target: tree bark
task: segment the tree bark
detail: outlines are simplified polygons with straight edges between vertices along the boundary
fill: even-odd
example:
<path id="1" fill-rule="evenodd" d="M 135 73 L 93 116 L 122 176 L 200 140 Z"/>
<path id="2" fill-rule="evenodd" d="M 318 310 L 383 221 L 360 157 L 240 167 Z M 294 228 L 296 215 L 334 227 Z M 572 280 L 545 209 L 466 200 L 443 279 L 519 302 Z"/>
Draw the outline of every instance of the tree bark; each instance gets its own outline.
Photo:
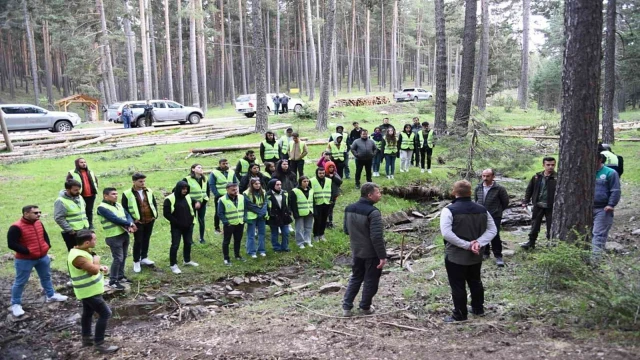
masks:
<path id="1" fill-rule="evenodd" d="M 183 17 L 182 10 L 182 0 L 177 0 L 177 5 L 178 23 L 177 27 L 178 43 L 178 57 L 177 76 L 179 95 L 179 102 L 183 105 L 185 100 L 184 83 L 184 78 L 183 55 L 183 30 L 182 21 Z"/>
<path id="2" fill-rule="evenodd" d="M 48 20 L 43 20 L 43 39 L 44 57 L 45 73 L 44 71 L 47 96 L 48 106 L 49 110 L 53 110 L 53 98 L 52 89 L 53 85 L 52 80 L 52 66 L 50 36 L 48 26 Z"/>
<path id="3" fill-rule="evenodd" d="M 414 81 L 415 87 L 421 87 L 420 69 L 421 65 L 420 53 L 421 47 L 421 36 L 422 30 L 421 26 L 422 20 L 422 8 L 421 8 L 418 15 L 417 19 L 416 40 L 416 47 L 415 68 Z"/>
<path id="4" fill-rule="evenodd" d="M 172 62 L 171 53 L 170 25 L 169 16 L 169 0 L 164 0 L 164 9 L 165 31 L 165 44 L 166 66 L 166 79 L 167 95 L 168 99 L 172 100 L 174 99 L 173 86 Z"/>
<path id="5" fill-rule="evenodd" d="M 135 78 L 136 67 L 135 66 L 135 49 L 133 45 L 134 40 L 135 36 L 131 30 L 131 26 L 130 15 L 128 10 L 129 6 L 128 0 L 125 0 L 124 2 L 126 14 L 125 15 L 123 21 L 125 37 L 125 47 L 127 59 L 127 70 L 128 98 L 131 100 L 137 100 L 137 86 Z"/>
<path id="6" fill-rule="evenodd" d="M 486 107 L 487 81 L 489 65 L 489 0 L 481 0 L 482 14 L 482 28 L 478 61 L 477 78 L 474 101 L 479 110 L 484 111 Z"/>
<path id="7" fill-rule="evenodd" d="M 150 65 L 152 70 L 153 90 L 152 93 L 154 98 L 161 98 L 160 92 L 158 70 L 158 60 L 156 48 L 155 33 L 155 28 L 152 8 L 153 6 L 149 0 L 148 7 L 149 38 L 151 49 L 151 61 Z"/>
<path id="8" fill-rule="evenodd" d="M 522 43 L 521 66 L 521 73 L 518 91 L 518 99 L 520 103 L 520 107 L 525 110 L 528 106 L 528 83 L 529 61 L 529 34 L 530 0 L 523 0 L 523 34 Z"/>
<path id="9" fill-rule="evenodd" d="M 100 15 L 101 27 L 102 36 L 101 37 L 102 52 L 105 57 L 105 64 L 108 78 L 110 94 L 111 101 L 116 102 L 117 100 L 117 96 L 115 83 L 115 79 L 113 69 L 113 64 L 111 48 L 108 39 L 108 32 L 103 2 L 102 0 L 96 0 L 96 6 L 98 11 Z"/>
<path id="10" fill-rule="evenodd" d="M 280 45 L 281 47 L 280 40 L 280 14 L 279 1 L 276 1 L 276 41 L 276 45 L 275 49 L 276 53 L 275 81 L 275 92 L 278 93 L 280 92 L 280 68 L 281 64 L 280 55 Z"/>
<path id="11" fill-rule="evenodd" d="M 390 91 L 394 91 L 398 90 L 398 74 L 397 72 L 398 68 L 397 66 L 398 48 L 397 36 L 398 32 L 398 0 L 394 0 L 393 11 L 393 16 L 391 38 L 391 70 Z"/>
<path id="12" fill-rule="evenodd" d="M 190 5 L 190 30 L 189 45 L 190 59 L 191 97 L 193 106 L 201 107 L 200 100 L 198 78 L 197 47 L 196 24 L 196 0 L 191 0 Z"/>
<path id="13" fill-rule="evenodd" d="M 465 19 L 463 42 L 463 50 L 461 68 L 461 73 L 457 104 L 454 119 L 455 132 L 460 136 L 467 135 L 470 114 L 473 89 L 473 83 L 475 59 L 476 25 L 477 17 L 476 19 L 477 0 L 466 0 Z"/>
<path id="14" fill-rule="evenodd" d="M 616 16 L 617 12 L 616 5 L 616 0 L 607 0 L 606 23 L 606 36 L 605 40 L 606 44 L 604 58 L 604 87 L 603 102 L 602 106 L 603 110 L 602 129 L 603 129 L 602 138 L 603 143 L 613 144 L 615 142 L 613 125 L 614 121 L 614 114 L 616 87 L 615 61 L 616 51 Z"/>
<path id="15" fill-rule="evenodd" d="M 265 37 L 266 57 L 266 61 L 267 67 L 266 65 L 267 72 L 266 76 L 267 86 L 267 92 L 272 92 L 271 80 L 272 82 L 271 73 L 272 68 L 271 64 L 271 56 L 270 33 L 271 35 L 270 28 L 270 18 L 268 9 L 265 13 L 266 17 L 264 27 L 265 25 L 265 33 L 264 31 Z"/>
<path id="16" fill-rule="evenodd" d="M 197 59 L 199 67 L 200 87 L 200 107 L 206 115 L 208 105 L 207 70 L 206 63 L 206 51 L 205 44 L 204 23 L 203 4 L 202 0 L 196 0 L 197 20 L 196 24 L 197 36 L 197 53 L 198 51 Z"/>
<path id="17" fill-rule="evenodd" d="M 234 46 L 233 45 L 233 38 L 231 24 L 231 11 L 227 11 L 227 19 L 229 26 L 229 47 L 228 51 L 229 57 L 229 61 L 227 62 L 228 66 L 229 78 L 230 98 L 230 102 L 232 105 L 235 104 L 236 95 L 235 82 L 234 62 L 233 51 Z"/>
<path id="18" fill-rule="evenodd" d="M 444 8 L 444 0 L 434 0 L 435 6 L 436 39 L 435 74 L 435 119 L 434 130 L 436 134 L 444 134 L 446 130 L 446 104 L 447 100 L 446 95 L 447 60 L 446 53 L 445 25 Z"/>
<path id="19" fill-rule="evenodd" d="M 145 100 L 149 100 L 152 98 L 151 79 L 150 73 L 149 50 L 149 45 L 147 41 L 148 38 L 147 33 L 145 11 L 145 0 L 139 0 L 140 16 L 141 45 L 143 61 L 143 75 L 144 97 Z"/>
<path id="20" fill-rule="evenodd" d="M 34 36 L 31 24 L 30 14 L 27 8 L 27 0 L 23 0 L 23 13 L 25 21 L 26 34 L 29 51 L 29 57 L 31 69 L 31 73 L 33 82 L 33 90 L 35 101 L 34 103 L 37 107 L 39 104 L 39 85 L 38 74 L 37 61 L 35 49 L 35 45 Z"/>
<path id="21" fill-rule="evenodd" d="M 315 96 L 315 83 L 317 74 L 316 73 L 316 62 L 317 64 L 315 42 L 313 35 L 313 26 L 311 8 L 311 4 L 310 0 L 306 0 L 307 6 L 307 29 L 309 52 L 309 73 L 309 101 L 313 101 Z"/>
<path id="22" fill-rule="evenodd" d="M 253 26 L 253 54 L 255 69 L 256 103 L 256 126 L 255 131 L 259 133 L 264 134 L 268 129 L 268 121 L 266 79 L 265 44 L 263 30 L 262 7 L 262 0 L 253 0 L 252 4 Z"/>
<path id="23" fill-rule="evenodd" d="M 225 24 L 224 11 L 224 0 L 219 0 L 218 4 L 219 10 L 220 36 L 220 43 L 219 47 L 220 51 L 220 63 L 219 86 L 219 94 L 218 98 L 220 107 L 224 107 L 225 97 L 225 64 L 226 60 L 225 47 L 225 29 L 224 22 Z"/>
<path id="24" fill-rule="evenodd" d="M 351 41 L 350 39 L 351 44 L 349 54 L 349 59 L 348 82 L 347 93 L 350 93 L 352 91 L 353 79 L 353 72 L 355 56 L 356 40 L 355 42 L 356 19 L 356 8 L 355 4 L 356 0 L 352 0 L 352 5 L 351 28 Z"/>
<path id="25" fill-rule="evenodd" d="M 323 60 L 322 52 L 322 48 L 320 28 L 320 14 L 319 7 L 320 9 L 321 0 L 316 0 L 316 14 L 317 24 L 316 28 L 317 40 L 317 63 L 318 75 L 320 86 L 322 86 L 322 79 L 323 69 L 322 58 Z"/>
<path id="26" fill-rule="evenodd" d="M 242 78 L 243 94 L 247 94 L 248 91 L 247 86 L 247 74 L 245 61 L 244 38 L 244 27 L 243 22 L 244 14 L 242 10 L 242 0 L 238 0 L 239 27 L 240 50 L 241 64 L 241 73 Z"/>
<path id="27" fill-rule="evenodd" d="M 13 152 L 13 147 L 8 131 L 4 117 L 4 113 L 0 108 L 0 125 L 6 148 L 7 152 Z M 10 80 L 13 81 L 13 79 Z"/>
<path id="28" fill-rule="evenodd" d="M 327 130 L 329 101 L 331 82 L 331 78 L 332 50 L 334 46 L 335 32 L 335 22 L 336 0 L 328 0 L 328 7 L 325 12 L 325 18 L 326 22 L 324 28 L 325 47 L 324 56 L 322 62 L 326 65 L 323 70 L 322 77 L 322 81 L 319 104 L 318 116 L 316 126 L 316 130 L 321 131 Z"/>
<path id="29" fill-rule="evenodd" d="M 593 221 L 592 212 L 595 182 L 598 130 L 599 92 L 600 87 L 602 24 L 602 2 L 587 0 L 566 0 L 564 18 L 566 42 L 564 54 L 562 82 L 563 86 L 563 99 L 559 155 L 560 175 L 557 182 L 552 223 L 552 237 L 571 242 L 589 237 Z"/>
<path id="30" fill-rule="evenodd" d="M 365 41 L 365 91 L 366 95 L 369 95 L 371 91 L 371 69 L 370 56 L 371 58 L 370 49 L 371 36 L 370 33 L 370 25 L 371 9 L 367 4 L 366 14 L 366 18 Z"/>

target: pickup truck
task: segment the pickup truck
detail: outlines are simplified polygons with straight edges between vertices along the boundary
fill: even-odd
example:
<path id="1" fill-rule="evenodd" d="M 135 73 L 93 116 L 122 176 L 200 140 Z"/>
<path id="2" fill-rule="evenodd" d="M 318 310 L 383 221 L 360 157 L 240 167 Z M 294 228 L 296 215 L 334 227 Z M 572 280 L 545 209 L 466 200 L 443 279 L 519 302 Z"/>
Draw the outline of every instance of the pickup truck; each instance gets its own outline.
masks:
<path id="1" fill-rule="evenodd" d="M 81 123 L 81 118 L 77 113 L 69 112 L 49 111 L 40 107 L 28 104 L 1 104 L 0 109 L 4 115 L 4 119 L 7 126 L 7 130 L 11 131 L 20 130 L 35 130 L 46 129 L 53 132 L 62 132 L 71 131 L 73 127 Z"/>
<path id="2" fill-rule="evenodd" d="M 181 124 L 191 123 L 189 124 L 198 124 L 203 117 L 201 108 L 185 106 L 173 101 L 167 100 L 149 100 L 154 108 L 154 122 L 178 121 Z M 130 105 L 133 114 L 133 118 L 131 122 L 132 127 L 144 127 L 145 125 L 143 113 L 146 102 L 141 100 L 139 101 L 130 101 L 114 103 L 109 106 L 107 110 L 107 120 L 113 122 L 122 123 L 121 115 L 124 105 Z"/>
<path id="3" fill-rule="evenodd" d="M 235 103 L 236 111 L 243 114 L 247 117 L 250 118 L 254 116 L 256 112 L 257 99 L 256 94 L 244 94 L 246 95 L 241 95 L 237 98 Z M 288 109 L 295 112 L 302 110 L 304 103 L 300 98 L 293 98 L 283 93 L 278 93 L 279 97 L 289 97 Z M 276 94 L 274 93 L 267 93 L 267 110 L 269 113 L 274 109 L 273 100 Z M 278 112 L 282 113 L 282 107 L 281 105 Z"/>
<path id="4" fill-rule="evenodd" d="M 406 88 L 401 91 L 393 94 L 394 98 L 396 102 L 415 101 L 424 100 L 428 100 L 432 98 L 432 93 L 421 88 Z"/>

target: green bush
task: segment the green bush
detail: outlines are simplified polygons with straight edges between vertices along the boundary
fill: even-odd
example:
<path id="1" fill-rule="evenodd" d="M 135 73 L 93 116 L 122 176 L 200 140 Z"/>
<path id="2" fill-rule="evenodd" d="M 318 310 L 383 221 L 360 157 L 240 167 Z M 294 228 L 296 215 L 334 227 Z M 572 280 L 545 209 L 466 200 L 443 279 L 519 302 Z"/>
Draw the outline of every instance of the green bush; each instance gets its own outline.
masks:
<path id="1" fill-rule="evenodd" d="M 510 113 L 514 111 L 513 110 L 515 106 L 515 101 L 512 96 L 508 96 L 505 98 L 504 105 L 504 110 L 506 113 Z"/>
<path id="2" fill-rule="evenodd" d="M 434 110 L 434 104 L 431 102 L 426 102 L 419 106 L 417 110 L 418 114 L 424 114 L 428 115 L 433 114 Z"/>
<path id="3" fill-rule="evenodd" d="M 295 113 L 295 117 L 299 120 L 313 120 L 317 119 L 318 114 L 317 110 L 316 110 L 308 105 L 305 105 L 301 110 Z"/>

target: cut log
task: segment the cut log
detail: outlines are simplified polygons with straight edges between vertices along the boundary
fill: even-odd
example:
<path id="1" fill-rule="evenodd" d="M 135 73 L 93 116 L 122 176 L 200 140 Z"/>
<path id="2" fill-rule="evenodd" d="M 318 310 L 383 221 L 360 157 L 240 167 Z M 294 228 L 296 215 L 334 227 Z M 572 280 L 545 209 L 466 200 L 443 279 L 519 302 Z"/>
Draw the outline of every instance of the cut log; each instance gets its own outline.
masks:
<path id="1" fill-rule="evenodd" d="M 382 192 L 386 194 L 398 197 L 405 199 L 423 201 L 440 200 L 445 199 L 449 199 L 451 195 L 444 191 L 436 187 L 418 186 L 401 186 L 397 187 L 383 187 Z"/>
<path id="2" fill-rule="evenodd" d="M 338 99 L 333 102 L 330 107 L 335 107 L 358 106 L 368 106 L 381 105 L 390 103 L 389 97 L 384 96 L 365 96 L 363 97 L 352 98 L 344 99 Z"/>
<path id="3" fill-rule="evenodd" d="M 384 217 L 383 220 L 385 227 L 389 227 L 391 226 L 411 223 L 411 219 L 408 217 L 406 213 L 402 211 L 398 211 Z"/>
<path id="4" fill-rule="evenodd" d="M 104 135 L 106 136 L 102 136 L 89 140 L 77 142 L 69 146 L 69 148 L 76 149 L 80 147 L 81 147 L 92 144 L 102 142 L 112 137 L 112 135 Z"/>
<path id="5" fill-rule="evenodd" d="M 241 150 L 254 149 L 259 147 L 261 143 L 254 143 L 252 144 L 240 145 L 226 146 L 222 147 L 200 148 L 196 148 L 191 150 L 192 153 L 201 153 L 220 152 L 237 151 Z M 313 140 L 305 142 L 308 145 L 322 145 L 328 142 L 325 140 Z"/>

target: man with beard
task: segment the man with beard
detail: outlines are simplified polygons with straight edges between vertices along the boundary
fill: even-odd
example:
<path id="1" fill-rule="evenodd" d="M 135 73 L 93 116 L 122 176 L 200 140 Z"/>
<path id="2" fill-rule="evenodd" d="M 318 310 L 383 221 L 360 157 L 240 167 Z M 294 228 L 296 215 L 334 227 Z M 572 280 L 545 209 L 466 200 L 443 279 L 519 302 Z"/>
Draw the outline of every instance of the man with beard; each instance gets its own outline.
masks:
<path id="1" fill-rule="evenodd" d="M 93 210 L 96 197 L 98 193 L 98 180 L 94 173 L 88 167 L 86 160 L 83 158 L 79 158 L 75 160 L 75 169 L 69 171 L 66 180 L 76 180 L 81 184 L 80 193 L 86 205 L 86 215 L 89 225 L 89 229 L 94 230 L 93 221 Z"/>
<path id="2" fill-rule="evenodd" d="M 218 167 L 212 171 L 209 177 L 209 188 L 214 194 L 214 203 L 216 207 L 216 211 L 214 217 L 214 225 L 216 234 L 221 234 L 220 223 L 220 219 L 217 210 L 218 201 L 226 192 L 226 187 L 228 183 L 233 183 L 238 184 L 238 179 L 235 174 L 234 170 L 229 170 L 228 159 L 220 159 Z"/>

